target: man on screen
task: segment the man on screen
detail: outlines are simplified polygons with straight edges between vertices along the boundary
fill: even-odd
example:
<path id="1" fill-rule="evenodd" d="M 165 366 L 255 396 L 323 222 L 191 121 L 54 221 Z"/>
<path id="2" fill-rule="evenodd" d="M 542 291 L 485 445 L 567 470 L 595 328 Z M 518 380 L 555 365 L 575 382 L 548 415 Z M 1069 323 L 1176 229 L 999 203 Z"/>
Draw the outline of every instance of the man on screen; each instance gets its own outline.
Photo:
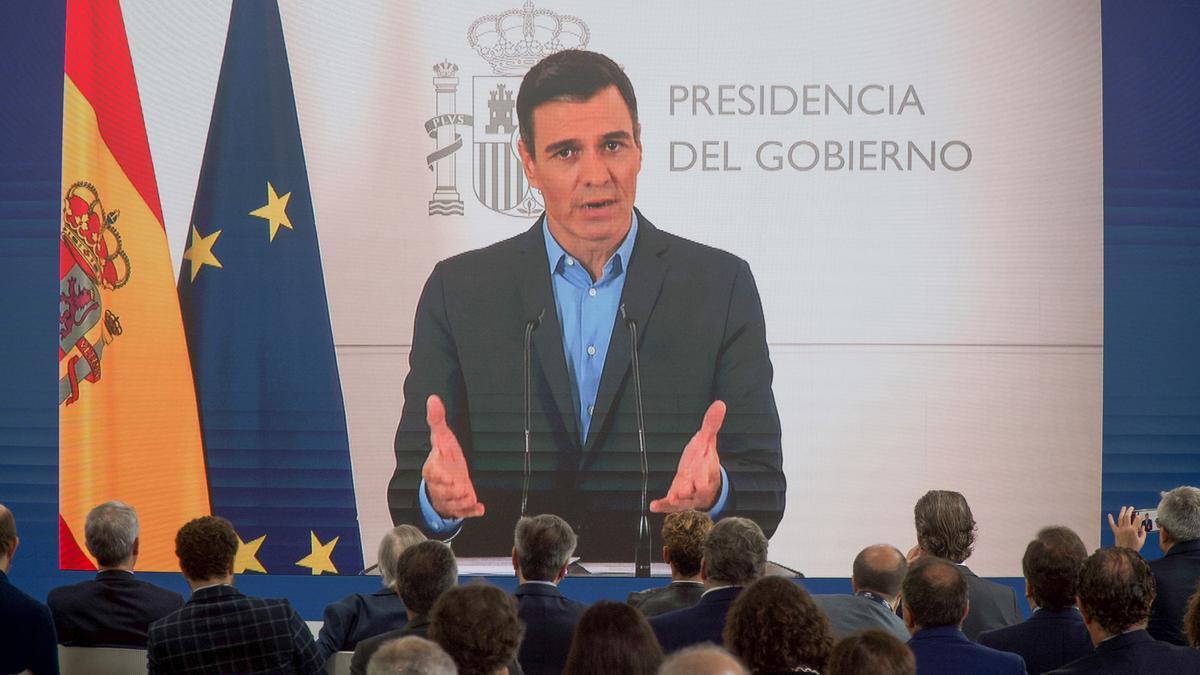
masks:
<path id="1" fill-rule="evenodd" d="M 418 305 L 404 407 L 395 442 L 397 466 L 387 492 L 394 522 L 416 524 L 437 538 L 452 538 L 459 556 L 502 556 L 509 548 L 507 533 L 522 512 L 522 496 L 527 494 L 526 513 L 559 513 L 579 535 L 579 555 L 587 560 L 627 561 L 633 559 L 641 504 L 641 465 L 631 352 L 631 326 L 637 329 L 646 437 L 650 509 L 655 515 L 691 508 L 752 518 L 769 536 L 782 518 L 785 489 L 778 422 L 761 304 L 748 264 L 732 255 L 658 230 L 634 205 L 642 152 L 635 94 L 627 77 L 609 57 L 574 49 L 547 56 L 526 74 L 517 97 L 521 157 L 527 181 L 543 195 L 546 211 L 531 229 L 511 239 L 439 262 L 427 282 Z M 524 490 L 524 338 L 531 332 L 531 470 L 528 491 Z"/>

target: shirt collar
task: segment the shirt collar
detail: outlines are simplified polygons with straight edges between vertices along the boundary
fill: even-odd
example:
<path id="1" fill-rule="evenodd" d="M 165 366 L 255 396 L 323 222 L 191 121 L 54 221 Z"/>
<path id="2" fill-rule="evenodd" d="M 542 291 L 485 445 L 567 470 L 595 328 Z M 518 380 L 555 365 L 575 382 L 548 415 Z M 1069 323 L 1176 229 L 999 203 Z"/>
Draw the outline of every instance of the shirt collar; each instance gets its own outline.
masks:
<path id="1" fill-rule="evenodd" d="M 633 249 L 638 229 L 638 219 L 635 211 L 631 216 L 631 227 L 625 238 L 613 255 L 606 263 L 604 269 L 604 276 L 614 275 L 622 272 L 627 265 Z M 551 276 L 561 270 L 569 254 L 561 246 L 551 234 L 548 227 L 548 215 L 543 221 L 543 232 Z M 600 278 L 594 281 L 599 282 Z"/>

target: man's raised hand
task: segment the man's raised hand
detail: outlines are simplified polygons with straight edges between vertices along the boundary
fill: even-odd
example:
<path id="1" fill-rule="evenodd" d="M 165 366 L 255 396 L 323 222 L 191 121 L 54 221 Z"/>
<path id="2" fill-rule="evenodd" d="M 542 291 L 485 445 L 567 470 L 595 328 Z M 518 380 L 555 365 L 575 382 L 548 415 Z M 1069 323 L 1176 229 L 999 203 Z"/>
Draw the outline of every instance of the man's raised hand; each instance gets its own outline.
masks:
<path id="1" fill-rule="evenodd" d="M 666 496 L 650 503 L 650 511 L 656 513 L 667 513 L 690 509 L 707 510 L 715 504 L 721 489 L 721 469 L 717 449 L 717 436 L 726 416 L 726 404 L 718 400 L 713 402 L 705 413 L 701 427 L 684 448 L 679 461 L 676 474 Z"/>
<path id="2" fill-rule="evenodd" d="M 430 395 L 427 400 L 427 422 L 430 429 L 431 449 L 422 469 L 422 475 L 430 502 L 435 511 L 444 518 L 465 518 L 482 516 L 485 512 L 485 505 L 478 501 L 461 447 L 453 432 L 447 425 L 444 405 L 437 395 Z"/>

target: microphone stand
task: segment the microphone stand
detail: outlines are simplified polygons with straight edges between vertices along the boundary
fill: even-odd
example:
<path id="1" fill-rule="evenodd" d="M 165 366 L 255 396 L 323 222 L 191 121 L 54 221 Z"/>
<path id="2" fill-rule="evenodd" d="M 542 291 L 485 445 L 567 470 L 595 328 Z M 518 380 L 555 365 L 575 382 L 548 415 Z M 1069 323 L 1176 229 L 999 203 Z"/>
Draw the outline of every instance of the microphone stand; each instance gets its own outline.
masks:
<path id="1" fill-rule="evenodd" d="M 533 331 L 540 325 L 545 312 L 544 306 L 539 312 L 537 317 L 526 322 L 524 336 L 524 447 L 523 484 L 521 501 L 520 516 L 525 518 L 527 509 L 527 502 L 531 473 L 531 339 Z"/>
<path id="2" fill-rule="evenodd" d="M 648 490 L 648 462 L 645 438 L 645 429 L 643 399 L 640 377 L 640 364 L 638 354 L 638 334 L 636 321 L 627 315 L 624 303 L 620 307 L 620 312 L 630 332 L 631 357 L 635 394 L 635 405 L 641 468 L 640 514 L 638 526 L 638 538 L 635 550 L 635 577 L 646 578 L 650 576 L 652 539 L 648 518 L 647 494 Z"/>

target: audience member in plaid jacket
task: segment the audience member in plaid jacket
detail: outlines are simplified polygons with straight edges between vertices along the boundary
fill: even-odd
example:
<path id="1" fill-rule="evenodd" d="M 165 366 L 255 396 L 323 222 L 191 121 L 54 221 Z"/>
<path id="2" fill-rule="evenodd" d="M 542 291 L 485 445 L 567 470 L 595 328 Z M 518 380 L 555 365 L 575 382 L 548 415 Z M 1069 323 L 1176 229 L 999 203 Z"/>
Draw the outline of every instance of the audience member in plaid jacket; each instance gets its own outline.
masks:
<path id="1" fill-rule="evenodd" d="M 245 596 L 232 586 L 232 568 L 237 549 L 237 537 L 231 524 L 225 519 L 207 516 L 186 523 L 176 536 L 176 548 L 183 574 L 192 590 L 192 597 L 185 607 L 151 624 L 148 645 L 148 668 L 150 673 L 324 673 L 325 663 L 306 624 L 285 599 L 266 599 Z"/>

